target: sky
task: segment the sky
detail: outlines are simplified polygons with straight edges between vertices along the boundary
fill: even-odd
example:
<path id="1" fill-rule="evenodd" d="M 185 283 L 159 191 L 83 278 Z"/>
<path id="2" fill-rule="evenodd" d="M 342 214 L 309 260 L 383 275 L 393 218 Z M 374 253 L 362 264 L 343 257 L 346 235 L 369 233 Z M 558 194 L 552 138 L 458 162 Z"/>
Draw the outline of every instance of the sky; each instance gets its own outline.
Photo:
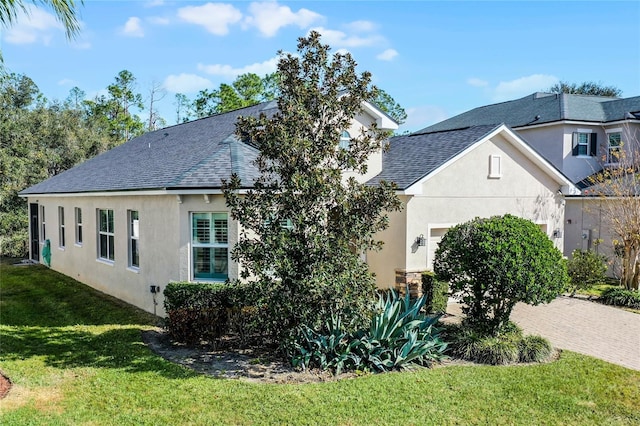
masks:
<path id="1" fill-rule="evenodd" d="M 21 15 L 12 27 L 1 29 L 0 45 L 7 70 L 31 77 L 49 100 L 64 100 L 75 85 L 84 91 L 89 99 L 103 92 L 121 70 L 129 70 L 136 77 L 138 90 L 147 100 L 151 86 L 161 84 L 167 94 L 159 103 L 159 112 L 169 125 L 176 123 L 175 93 L 182 93 L 193 99 L 201 89 L 217 89 L 221 83 L 230 83 L 241 73 L 252 72 L 262 76 L 275 70 L 279 51 L 296 52 L 297 39 L 316 29 L 333 51 L 349 51 L 358 64 L 358 71 L 371 71 L 374 84 L 388 92 L 407 112 L 408 118 L 401 131 L 417 130 L 475 107 L 518 98 L 547 89 L 559 81 L 577 82 L 592 81 L 620 88 L 624 97 L 640 96 L 640 1 L 496 1 L 490 2 L 438 1 L 230 1 L 224 2 L 141 0 L 101 1 L 87 0 L 78 8 L 82 31 L 74 41 L 66 40 L 63 28 L 49 9 L 29 4 L 29 16 Z"/>

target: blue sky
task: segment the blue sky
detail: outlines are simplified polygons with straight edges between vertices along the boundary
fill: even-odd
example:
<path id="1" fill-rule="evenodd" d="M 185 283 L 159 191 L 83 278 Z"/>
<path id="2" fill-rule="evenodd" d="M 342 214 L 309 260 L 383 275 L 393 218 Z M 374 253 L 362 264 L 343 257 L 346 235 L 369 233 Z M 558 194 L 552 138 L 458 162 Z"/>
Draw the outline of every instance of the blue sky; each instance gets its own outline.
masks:
<path id="1" fill-rule="evenodd" d="M 559 80 L 574 82 L 594 81 L 619 87 L 625 97 L 640 95 L 640 1 L 607 2 L 541 1 L 532 2 L 394 1 L 253 1 L 227 2 L 141 0 L 137 1 L 86 1 L 80 8 L 81 34 L 75 41 L 68 42 L 61 27 L 47 9 L 31 7 L 30 17 L 21 16 L 15 26 L 3 30 L 0 39 L 6 67 L 11 71 L 29 75 L 49 99 L 65 99 L 73 86 L 78 86 L 90 97 L 102 92 L 122 69 L 130 70 L 137 79 L 139 92 L 146 96 L 152 83 L 161 83 L 167 92 L 158 109 L 169 125 L 175 122 L 174 95 L 179 91 L 193 99 L 200 89 L 217 88 L 220 83 L 233 81 L 238 74 L 251 71 L 261 75 L 275 70 L 278 50 L 294 52 L 297 38 L 314 28 L 323 34 L 323 41 L 338 49 L 349 51 L 358 63 L 359 70 L 372 72 L 375 84 L 391 94 L 408 112 L 409 117 L 403 130 L 415 130 L 475 107 L 516 98 L 547 88 Z"/>

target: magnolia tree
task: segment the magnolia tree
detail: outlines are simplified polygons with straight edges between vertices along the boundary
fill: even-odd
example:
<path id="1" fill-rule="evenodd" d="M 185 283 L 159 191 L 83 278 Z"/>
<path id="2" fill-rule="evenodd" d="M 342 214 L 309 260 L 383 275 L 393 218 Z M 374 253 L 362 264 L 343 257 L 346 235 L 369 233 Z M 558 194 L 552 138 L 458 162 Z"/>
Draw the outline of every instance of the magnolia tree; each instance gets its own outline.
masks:
<path id="1" fill-rule="evenodd" d="M 601 211 L 603 222 L 609 229 L 613 237 L 612 241 L 615 253 L 621 259 L 621 285 L 630 290 L 638 290 L 640 281 L 640 142 L 636 133 L 627 128 L 619 135 L 625 135 L 627 140 L 616 140 L 616 145 L 610 147 L 605 159 L 606 165 L 603 170 L 590 178 L 592 185 L 588 193 L 602 198 Z"/>
<path id="2" fill-rule="evenodd" d="M 495 335 L 504 330 L 514 306 L 519 302 L 535 305 L 553 300 L 564 290 L 568 280 L 567 269 L 561 253 L 543 231 L 531 221 L 508 215 L 488 218 L 478 218 L 451 228 L 444 236 L 435 254 L 434 269 L 439 278 L 449 282 L 451 291 L 459 294 L 464 305 L 463 312 L 466 316 L 464 324 L 483 334 Z"/>
<path id="3" fill-rule="evenodd" d="M 343 177 L 344 170 L 366 173 L 366 159 L 373 153 L 381 149 L 388 135 L 371 123 L 351 138 L 348 150 L 339 146 L 342 131 L 350 127 L 354 119 L 362 110 L 363 102 L 371 102 L 377 96 L 369 72 L 357 74 L 355 62 L 349 54 L 337 53 L 330 56 L 330 47 L 321 44 L 319 33 L 313 32 L 307 37 L 298 39 L 298 55 L 280 53 L 278 68 L 279 82 L 278 109 L 274 116 L 241 117 L 237 124 L 237 136 L 260 149 L 256 164 L 261 174 L 255 182 L 243 182 L 236 176 L 224 184 L 224 192 L 231 215 L 241 226 L 240 240 L 232 251 L 232 258 L 242 264 L 241 276 L 258 289 L 258 305 L 264 330 L 281 342 L 298 326 L 303 324 L 317 329 L 334 313 L 356 328 L 369 314 L 375 292 L 374 279 L 361 255 L 367 250 L 378 248 L 381 244 L 373 235 L 387 227 L 388 220 L 385 212 L 400 209 L 400 203 L 392 184 L 368 185 Z M 247 187 L 253 188 L 240 195 L 239 190 Z"/>

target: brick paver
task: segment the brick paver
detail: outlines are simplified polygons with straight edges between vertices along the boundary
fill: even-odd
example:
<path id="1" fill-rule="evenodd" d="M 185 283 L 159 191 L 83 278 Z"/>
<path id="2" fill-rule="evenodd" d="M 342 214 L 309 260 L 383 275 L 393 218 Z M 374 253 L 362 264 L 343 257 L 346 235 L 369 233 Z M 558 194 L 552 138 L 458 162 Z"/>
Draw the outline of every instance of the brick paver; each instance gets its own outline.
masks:
<path id="1" fill-rule="evenodd" d="M 545 337 L 557 348 L 570 350 L 591 356 L 632 369 L 640 370 L 640 315 L 597 303 L 570 297 L 560 297 L 548 304 L 533 306 L 517 304 L 510 318 L 528 334 L 536 334 Z M 450 304 L 447 311 L 459 316 L 459 306 Z"/>

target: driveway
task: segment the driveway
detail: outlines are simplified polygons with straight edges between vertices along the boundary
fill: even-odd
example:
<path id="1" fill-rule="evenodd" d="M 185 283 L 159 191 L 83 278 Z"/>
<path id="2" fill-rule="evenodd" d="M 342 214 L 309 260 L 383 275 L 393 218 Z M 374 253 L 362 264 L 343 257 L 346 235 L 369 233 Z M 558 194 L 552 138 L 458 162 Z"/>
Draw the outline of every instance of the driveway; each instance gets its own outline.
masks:
<path id="1" fill-rule="evenodd" d="M 560 297 L 548 304 L 533 306 L 520 303 L 515 308 L 510 318 L 523 329 L 526 334 L 537 334 L 549 339 L 553 346 L 591 356 L 632 369 L 640 370 L 640 315 L 602 304 L 568 297 Z M 449 304 L 447 311 L 455 315 L 460 315 L 459 305 Z"/>

